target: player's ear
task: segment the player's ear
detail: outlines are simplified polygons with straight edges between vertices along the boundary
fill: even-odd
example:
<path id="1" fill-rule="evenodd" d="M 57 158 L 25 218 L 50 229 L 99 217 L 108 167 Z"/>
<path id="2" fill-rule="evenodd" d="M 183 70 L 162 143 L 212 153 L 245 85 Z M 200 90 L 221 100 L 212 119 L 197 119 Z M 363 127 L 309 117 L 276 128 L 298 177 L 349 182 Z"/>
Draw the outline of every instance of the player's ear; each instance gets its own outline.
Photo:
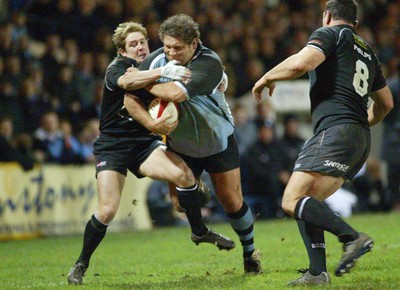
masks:
<path id="1" fill-rule="evenodd" d="M 198 45 L 198 40 L 196 37 L 194 40 L 193 38 L 192 45 L 192 49 L 195 49 L 193 50 L 197 49 Z"/>
<path id="2" fill-rule="evenodd" d="M 121 48 L 118 49 L 118 54 L 122 56 L 126 56 L 126 52 Z"/>
<path id="3" fill-rule="evenodd" d="M 332 19 L 332 13 L 331 15 L 330 11 L 327 10 L 325 13 L 326 13 L 326 23 L 329 25 L 331 23 Z"/>

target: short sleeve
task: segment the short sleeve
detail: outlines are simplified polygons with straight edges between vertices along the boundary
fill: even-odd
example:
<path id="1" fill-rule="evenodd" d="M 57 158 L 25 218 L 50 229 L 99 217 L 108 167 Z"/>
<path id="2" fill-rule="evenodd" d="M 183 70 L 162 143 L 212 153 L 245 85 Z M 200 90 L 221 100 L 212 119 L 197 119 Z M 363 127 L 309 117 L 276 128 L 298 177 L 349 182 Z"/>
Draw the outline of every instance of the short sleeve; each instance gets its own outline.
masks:
<path id="1" fill-rule="evenodd" d="M 336 48 L 336 38 L 334 32 L 324 27 L 323 27 L 316 30 L 311 34 L 307 43 L 307 46 L 316 48 L 323 52 L 326 57 L 328 57 Z"/>
<path id="2" fill-rule="evenodd" d="M 128 61 L 123 59 L 119 60 L 117 59 L 116 61 L 112 62 L 108 68 L 107 68 L 105 76 L 106 87 L 110 90 L 112 91 L 118 88 L 119 88 L 118 83 L 118 79 L 126 72 L 127 68 L 132 67 L 130 66 L 134 67 L 137 65 L 136 62 Z"/>
<path id="3" fill-rule="evenodd" d="M 190 96 L 201 95 L 207 95 L 211 94 L 218 85 L 222 79 L 223 75 L 223 66 L 221 61 L 218 56 L 214 53 L 205 53 L 196 58 L 192 62 L 188 67 L 192 72 L 192 77 L 190 82 L 186 83 L 182 83 L 185 87 L 187 91 Z"/>

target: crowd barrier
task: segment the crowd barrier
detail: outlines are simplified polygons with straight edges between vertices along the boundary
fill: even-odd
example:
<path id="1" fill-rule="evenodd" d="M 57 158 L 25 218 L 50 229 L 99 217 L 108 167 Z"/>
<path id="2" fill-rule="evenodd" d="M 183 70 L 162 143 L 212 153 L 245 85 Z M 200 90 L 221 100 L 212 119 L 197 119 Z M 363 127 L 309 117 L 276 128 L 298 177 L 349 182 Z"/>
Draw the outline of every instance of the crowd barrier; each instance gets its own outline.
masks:
<path id="1" fill-rule="evenodd" d="M 25 173 L 17 163 L 0 163 L 0 240 L 20 239 L 50 235 L 63 235 L 83 233 L 84 228 L 91 215 L 95 212 L 97 204 L 97 194 L 94 164 L 81 166 L 73 165 L 62 166 L 58 165 L 40 165 Z M 124 188 L 119 210 L 109 230 L 116 232 L 139 230 L 150 230 L 152 226 L 146 204 L 146 191 L 150 182 L 149 178 L 138 179 L 129 173 Z"/>

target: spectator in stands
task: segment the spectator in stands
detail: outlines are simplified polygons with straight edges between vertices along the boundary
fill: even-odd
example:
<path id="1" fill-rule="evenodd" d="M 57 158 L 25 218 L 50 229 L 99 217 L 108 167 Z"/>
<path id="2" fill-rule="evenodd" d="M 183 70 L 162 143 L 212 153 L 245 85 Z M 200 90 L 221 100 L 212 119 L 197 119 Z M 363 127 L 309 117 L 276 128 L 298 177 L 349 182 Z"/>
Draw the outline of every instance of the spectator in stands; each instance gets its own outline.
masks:
<path id="1" fill-rule="evenodd" d="M 23 114 L 18 100 L 17 95 L 12 84 L 8 80 L 0 78 L 0 115 L 5 115 L 9 116 L 13 121 L 13 125 L 15 133 L 19 133 L 24 130 L 25 124 Z"/>
<path id="2" fill-rule="evenodd" d="M 364 165 L 360 170 L 352 181 L 352 187 L 348 188 L 356 194 L 358 200 L 356 205 L 355 210 L 359 212 L 382 211 L 386 211 L 390 209 L 389 201 L 386 196 L 381 169 L 381 163 L 376 159 L 370 156 L 367 161 Z"/>
<path id="3" fill-rule="evenodd" d="M 72 118 L 75 125 L 78 118 L 77 116 L 80 112 L 80 104 L 78 96 L 78 91 L 76 85 L 74 81 L 74 70 L 73 66 L 67 65 L 62 65 L 60 69 L 57 74 L 53 76 L 53 82 L 49 86 L 49 92 L 51 96 L 51 100 L 57 112 L 60 116 L 68 118 Z"/>
<path id="4" fill-rule="evenodd" d="M 147 191 L 147 197 L 146 201 L 152 223 L 155 227 L 164 226 L 174 226 L 188 224 L 186 220 L 185 216 L 175 211 L 173 204 L 170 198 L 168 184 L 167 182 L 155 180 L 151 182 L 151 183 Z"/>
<path id="5" fill-rule="evenodd" d="M 384 128 L 382 142 L 382 158 L 386 161 L 387 167 L 387 176 L 389 195 L 390 195 L 389 200 L 391 207 L 397 211 L 400 211 L 400 62 L 398 68 L 398 73 L 392 78 L 388 80 L 388 84 L 391 90 L 393 95 L 394 107 L 390 113 L 386 117 L 383 121 Z"/>
<path id="6" fill-rule="evenodd" d="M 83 110 L 89 106 L 93 103 L 93 95 L 95 84 L 94 65 L 93 58 L 93 54 L 88 52 L 80 53 L 75 73 L 75 77 L 74 81 L 76 86 L 77 92 L 77 97 Z"/>
<path id="7" fill-rule="evenodd" d="M 65 136 L 63 131 L 60 128 L 59 116 L 53 111 L 42 114 L 40 127 L 34 132 L 33 138 L 33 149 L 42 162 L 53 162 L 63 164 L 82 163 L 82 159 L 79 154 L 79 149 L 71 141 L 70 136 Z"/>
<path id="8" fill-rule="evenodd" d="M 39 121 L 44 112 L 49 109 L 50 105 L 49 101 L 46 96 L 39 93 L 37 88 L 32 78 L 26 77 L 21 84 L 21 88 L 19 93 L 19 97 L 20 107 L 23 113 L 25 125 L 25 131 L 32 133 L 39 125 Z"/>
<path id="9" fill-rule="evenodd" d="M 57 20 L 56 23 L 55 33 L 59 34 L 63 40 L 68 39 L 76 38 L 76 36 L 79 32 L 80 27 L 76 21 L 76 11 L 73 0 L 56 0 L 54 15 L 54 18 Z"/>
<path id="10" fill-rule="evenodd" d="M 254 119 L 254 123 L 255 123 L 257 127 L 261 126 L 264 124 L 272 124 L 273 128 L 275 129 L 276 116 L 272 106 L 270 102 L 265 100 L 262 100 L 256 104 L 256 114 Z"/>
<path id="11" fill-rule="evenodd" d="M 299 134 L 299 121 L 298 117 L 294 114 L 289 113 L 285 115 L 283 121 L 284 129 L 283 136 L 280 141 L 279 145 L 283 154 L 283 170 L 280 175 L 280 180 L 282 184 L 282 192 L 288 181 L 290 176 L 293 171 L 294 164 L 305 142 L 305 141 Z"/>
<path id="12" fill-rule="evenodd" d="M 0 162 L 17 162 L 21 165 L 24 170 L 29 170 L 33 168 L 35 161 L 33 157 L 29 152 L 29 148 L 21 146 L 23 142 L 19 142 L 18 146 L 14 143 L 13 136 L 13 122 L 11 118 L 6 116 L 1 116 L 0 119 Z"/>
<path id="13" fill-rule="evenodd" d="M 12 26 L 10 22 L 3 22 L 5 23 L 0 23 L 0 56 L 5 57 L 11 55 L 13 50 Z"/>
<path id="14" fill-rule="evenodd" d="M 82 51 L 89 51 L 94 49 L 93 45 L 95 41 L 96 32 L 101 26 L 101 15 L 98 15 L 97 10 L 96 11 L 98 5 L 96 0 L 78 0 L 78 5 L 77 16 L 75 20 L 79 28 L 79 32 L 75 34 L 79 46 Z"/>
<path id="15" fill-rule="evenodd" d="M 72 39 L 73 38 L 69 38 L 64 41 L 64 47 L 66 56 L 65 63 L 65 64 L 73 66 L 76 66 L 79 56 L 79 49 L 76 40 Z"/>
<path id="16" fill-rule="evenodd" d="M 5 68 L 4 75 L 3 77 L 9 81 L 12 85 L 16 92 L 19 88 L 21 84 L 23 77 L 23 73 L 20 59 L 17 55 L 13 54 L 11 54 L 5 58 Z"/>
<path id="17" fill-rule="evenodd" d="M 250 146 L 254 144 L 257 139 L 257 128 L 256 124 L 252 120 L 249 111 L 248 107 L 242 102 L 239 101 L 234 104 L 232 111 L 232 114 L 234 119 L 235 129 L 235 134 L 238 145 L 240 155 L 243 156 Z"/>
<path id="18" fill-rule="evenodd" d="M 258 130 L 258 139 L 256 143 L 248 149 L 244 157 L 244 167 L 247 173 L 247 178 L 248 192 L 244 194 L 244 198 L 256 216 L 260 218 L 275 218 L 279 208 L 280 192 L 280 186 L 278 177 L 283 168 L 282 160 L 283 156 L 278 143 L 275 137 L 274 128 L 272 122 L 259 123 Z"/>
<path id="19" fill-rule="evenodd" d="M 47 87 L 52 83 L 54 76 L 56 76 L 61 66 L 65 60 L 65 52 L 61 44 L 61 40 L 59 34 L 51 34 L 46 37 L 45 50 L 45 54 L 41 57 L 40 62 L 42 63 L 44 71 L 46 71 L 45 78 L 45 83 Z"/>
<path id="20" fill-rule="evenodd" d="M 64 143 L 62 153 L 60 157 L 60 162 L 66 164 L 81 164 L 86 162 L 84 155 L 83 148 L 79 138 L 78 138 L 73 130 L 71 122 L 67 119 L 60 119 L 60 131 L 62 132 L 63 142 Z"/>
<path id="21" fill-rule="evenodd" d="M 94 118 L 87 121 L 81 131 L 79 135 L 79 140 L 80 144 L 82 147 L 80 151 L 83 158 L 86 163 L 91 163 L 95 162 L 95 158 L 93 152 L 93 145 L 95 140 L 99 135 L 100 134 L 99 127 L 100 124 L 99 119 Z"/>

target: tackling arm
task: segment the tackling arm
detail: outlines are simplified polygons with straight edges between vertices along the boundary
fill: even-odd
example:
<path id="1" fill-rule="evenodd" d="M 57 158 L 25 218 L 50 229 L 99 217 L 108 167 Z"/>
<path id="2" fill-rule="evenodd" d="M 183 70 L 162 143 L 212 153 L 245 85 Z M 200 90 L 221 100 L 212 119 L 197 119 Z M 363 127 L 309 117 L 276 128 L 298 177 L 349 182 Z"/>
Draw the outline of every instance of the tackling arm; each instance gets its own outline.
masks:
<path id="1" fill-rule="evenodd" d="M 134 95 L 130 94 L 125 94 L 124 99 L 124 104 L 125 108 L 134 120 L 139 123 L 147 129 L 155 134 L 166 135 L 172 132 L 176 127 L 179 121 L 169 124 L 165 121 L 171 116 L 166 115 L 154 120 L 150 115 L 139 98 Z"/>
<path id="2" fill-rule="evenodd" d="M 262 96 L 262 92 L 265 87 L 269 88 L 269 95 L 272 96 L 276 81 L 289 80 L 295 79 L 310 71 L 314 69 L 322 63 L 325 59 L 325 55 L 319 50 L 313 47 L 305 47 L 299 52 L 289 57 L 266 73 L 266 74 L 257 81 L 252 90 L 253 95 L 257 101 L 261 100 Z"/>
<path id="3" fill-rule="evenodd" d="M 134 90 L 142 88 L 151 83 L 156 81 L 157 79 L 161 77 L 161 68 L 145 71 L 139 71 L 137 68 L 131 67 L 129 68 L 128 68 L 124 75 L 121 76 L 118 80 L 118 86 L 127 91 Z"/>
<path id="4" fill-rule="evenodd" d="M 144 88 L 148 91 L 153 95 L 162 99 L 166 101 L 178 103 L 181 102 L 186 101 L 187 97 L 186 96 L 186 92 L 184 89 L 183 85 L 180 85 L 180 83 L 171 82 L 167 82 L 165 83 L 153 83 L 149 85 Z"/>
<path id="5" fill-rule="evenodd" d="M 386 85 L 385 87 L 371 94 L 371 97 L 374 101 L 371 105 L 368 110 L 368 121 L 370 126 L 372 126 L 378 123 L 383 120 L 386 115 L 391 111 L 394 105 L 393 101 L 393 97 L 391 92 L 388 86 Z"/>
<path id="6" fill-rule="evenodd" d="M 162 67 L 149 70 L 141 71 L 134 67 L 128 68 L 124 74 L 118 80 L 118 86 L 122 88 L 127 91 L 143 88 L 148 85 L 154 82 L 161 77 L 165 77 L 174 80 L 183 80 L 191 77 L 191 71 L 183 66 L 177 65 L 177 61 L 171 61 L 166 65 Z"/>

